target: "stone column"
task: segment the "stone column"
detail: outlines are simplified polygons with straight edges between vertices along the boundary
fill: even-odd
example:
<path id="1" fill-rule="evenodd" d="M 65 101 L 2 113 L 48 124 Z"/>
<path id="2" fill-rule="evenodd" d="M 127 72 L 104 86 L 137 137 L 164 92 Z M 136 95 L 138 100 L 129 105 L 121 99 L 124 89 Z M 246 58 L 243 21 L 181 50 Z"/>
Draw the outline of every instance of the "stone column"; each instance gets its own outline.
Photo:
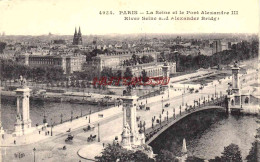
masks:
<path id="1" fill-rule="evenodd" d="M 124 127 L 127 126 L 129 126 L 130 132 L 130 138 L 131 144 L 135 144 L 136 143 L 137 135 L 137 131 L 136 116 L 137 98 L 139 97 L 135 96 L 125 96 L 121 99 L 123 100 L 123 120 Z"/>
<path id="2" fill-rule="evenodd" d="M 239 85 L 238 87 L 239 83 L 239 78 L 238 77 L 239 67 L 236 65 L 234 65 L 232 69 L 232 92 L 234 93 L 238 93 L 239 91 Z"/>
<path id="3" fill-rule="evenodd" d="M 169 67 L 167 63 L 164 63 L 163 67 L 162 65 L 163 76 L 165 80 L 169 79 Z M 167 84 L 165 85 L 163 86 L 168 88 L 169 84 Z"/>
<path id="4" fill-rule="evenodd" d="M 15 129 L 14 134 L 17 135 L 21 135 L 31 132 L 29 131 L 31 127 L 30 112 L 29 100 L 30 94 L 30 89 L 27 87 L 21 87 L 16 90 L 17 102 L 17 117 L 15 125 Z"/>

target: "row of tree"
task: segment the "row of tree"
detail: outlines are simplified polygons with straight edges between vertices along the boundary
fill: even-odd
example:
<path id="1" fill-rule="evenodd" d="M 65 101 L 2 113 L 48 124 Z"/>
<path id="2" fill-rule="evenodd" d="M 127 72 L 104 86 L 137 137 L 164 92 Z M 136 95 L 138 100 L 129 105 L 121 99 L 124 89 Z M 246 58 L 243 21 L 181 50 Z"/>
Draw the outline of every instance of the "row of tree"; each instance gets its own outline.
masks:
<path id="1" fill-rule="evenodd" d="M 144 152 L 140 151 L 136 151 L 136 152 L 128 150 L 123 148 L 119 145 L 114 145 L 116 144 L 110 145 L 110 144 L 106 146 L 102 152 L 101 156 L 96 156 L 95 159 L 100 162 L 115 161 L 123 162 L 132 161 L 153 162 L 155 161 L 160 162 L 169 162 L 167 161 L 175 162 L 179 162 L 178 158 L 171 152 L 166 150 L 161 150 L 159 154 L 153 159 L 149 158 Z M 229 146 L 225 147 L 223 152 L 220 154 L 222 154 L 219 158 L 218 156 L 213 159 L 210 159 L 209 162 L 242 162 L 243 160 L 241 154 L 241 152 L 239 146 L 234 144 L 230 144 Z M 254 142 L 249 154 L 245 159 L 249 162 L 257 162 L 257 158 L 256 152 L 257 154 L 256 142 Z M 196 157 L 197 156 L 188 156 L 186 162 L 204 162 L 204 159 Z"/>
<path id="2" fill-rule="evenodd" d="M 131 59 L 127 60 L 124 60 L 123 65 L 124 66 L 131 66 L 139 64 L 143 64 L 153 62 L 154 60 L 154 58 L 150 55 L 143 55 L 142 57 L 136 56 L 138 55 L 133 54 Z"/>
<path id="3" fill-rule="evenodd" d="M 224 64 L 224 65 L 229 64 L 234 61 L 245 60 L 252 58 L 254 58 L 258 56 L 258 51 L 259 45 L 257 40 L 253 40 L 252 42 L 243 41 L 237 44 L 232 45 L 232 48 L 229 50 L 225 50 L 214 54 L 210 56 L 202 55 L 195 55 L 197 56 L 189 55 L 183 55 L 179 53 L 172 53 L 168 55 L 162 54 L 159 60 L 162 61 L 172 61 L 177 63 L 177 70 L 180 71 L 188 71 L 193 69 L 206 68 L 212 67 L 217 65 Z M 174 51 L 180 47 L 178 47 L 172 46 L 172 51 Z"/>
<path id="4" fill-rule="evenodd" d="M 16 80 L 17 79 L 21 76 L 25 77 L 28 81 L 28 79 L 37 82 L 45 82 L 60 81 L 65 79 L 66 77 L 64 74 L 63 69 L 60 67 L 53 66 L 45 67 L 32 67 L 21 64 L 16 62 L 12 60 L 0 60 L 1 65 L 0 66 L 1 70 L 0 68 L 1 77 L 0 75 L 2 81 L 12 80 Z"/>

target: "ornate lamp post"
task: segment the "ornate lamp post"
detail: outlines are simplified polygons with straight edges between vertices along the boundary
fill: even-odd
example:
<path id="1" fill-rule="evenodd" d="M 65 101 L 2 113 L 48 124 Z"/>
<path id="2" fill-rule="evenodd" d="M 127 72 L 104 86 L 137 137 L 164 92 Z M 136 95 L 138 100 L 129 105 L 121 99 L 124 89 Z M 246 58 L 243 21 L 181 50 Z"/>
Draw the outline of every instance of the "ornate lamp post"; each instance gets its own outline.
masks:
<path id="1" fill-rule="evenodd" d="M 53 126 L 52 117 L 51 119 L 51 137 L 53 134 L 53 130 L 52 132 Z"/>
<path id="2" fill-rule="evenodd" d="M 144 133 L 145 135 L 145 130 L 146 122 L 144 120 L 143 125 Z"/>
<path id="3" fill-rule="evenodd" d="M 98 122 L 98 141 L 99 143 L 100 141 L 100 127 L 99 126 L 100 126 Z"/>
<path id="4" fill-rule="evenodd" d="M 184 94 L 182 92 L 182 106 L 184 106 Z"/>
<path id="5" fill-rule="evenodd" d="M 153 125 L 154 121 L 154 118 L 152 118 L 152 128 L 154 127 L 154 123 Z"/>
<path id="6" fill-rule="evenodd" d="M 160 119 L 160 127 L 161 125 L 161 116 L 162 118 L 161 113 L 159 117 Z"/>
<path id="7" fill-rule="evenodd" d="M 36 148 L 33 149 L 34 155 L 34 162 L 35 162 L 35 156 Z"/>
<path id="8" fill-rule="evenodd" d="M 73 119 L 73 111 L 71 111 L 71 122 Z"/>
<path id="9" fill-rule="evenodd" d="M 90 117 L 91 113 L 91 109 L 90 107 L 89 118 L 89 124 L 90 122 Z"/>
<path id="10" fill-rule="evenodd" d="M 63 114 L 60 115 L 61 119 L 61 125 L 63 122 L 62 117 L 63 119 Z"/>
<path id="11" fill-rule="evenodd" d="M 83 116 L 82 111 L 82 107 L 81 110 L 81 118 Z"/>
<path id="12" fill-rule="evenodd" d="M 175 120 L 175 108 L 173 108 L 173 117 Z"/>
<path id="13" fill-rule="evenodd" d="M 162 111 L 163 109 L 163 95 L 162 97 Z"/>
<path id="14" fill-rule="evenodd" d="M 47 123 L 46 115 L 45 115 L 45 110 L 44 110 L 44 116 L 43 116 L 44 118 L 43 118 L 43 123 L 45 124 L 45 123 Z M 45 109 L 45 108 L 44 108 Z"/>
<path id="15" fill-rule="evenodd" d="M 216 83 L 215 85 L 215 98 L 216 96 Z"/>

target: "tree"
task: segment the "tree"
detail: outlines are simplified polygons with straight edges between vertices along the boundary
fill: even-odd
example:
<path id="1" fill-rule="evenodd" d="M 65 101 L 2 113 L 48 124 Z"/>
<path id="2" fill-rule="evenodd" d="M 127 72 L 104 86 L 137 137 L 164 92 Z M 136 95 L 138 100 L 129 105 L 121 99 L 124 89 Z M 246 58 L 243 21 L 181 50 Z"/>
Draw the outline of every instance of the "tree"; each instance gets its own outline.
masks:
<path id="1" fill-rule="evenodd" d="M 133 54 L 132 56 L 133 64 L 136 65 L 138 61 L 138 59 L 137 55 Z"/>
<path id="2" fill-rule="evenodd" d="M 4 48 L 5 50 L 6 44 L 5 42 L 0 42 L 0 53 L 3 53 Z"/>
<path id="3" fill-rule="evenodd" d="M 194 156 L 189 156 L 186 160 L 186 162 L 204 162 L 204 159 L 199 158 Z"/>
<path id="4" fill-rule="evenodd" d="M 224 152 L 222 152 L 222 154 L 221 159 L 226 162 L 242 162 L 242 159 L 241 152 L 238 145 L 231 143 L 230 145 L 224 148 Z"/>
<path id="5" fill-rule="evenodd" d="M 141 151 L 137 151 L 133 153 L 129 156 L 133 158 L 131 160 L 138 162 L 153 162 L 154 160 L 149 158 L 147 154 L 146 154 Z"/>
<path id="6" fill-rule="evenodd" d="M 174 155 L 173 153 L 167 150 L 161 150 L 159 154 L 155 157 L 156 159 L 156 161 L 161 162 L 168 162 L 169 161 L 174 162 L 178 162 L 178 160 Z"/>
<path id="7" fill-rule="evenodd" d="M 246 158 L 247 161 L 250 162 L 256 162 L 257 160 L 257 141 L 254 141 L 252 144 L 252 146 L 250 150 L 249 154 Z"/>
<path id="8" fill-rule="evenodd" d="M 104 68 L 101 72 L 101 77 L 106 77 L 108 79 L 111 77 L 113 77 L 112 69 L 110 68 Z"/>
<path id="9" fill-rule="evenodd" d="M 141 58 L 141 59 L 143 63 L 149 63 L 154 61 L 154 58 L 152 56 L 148 55 L 149 56 L 145 55 Z"/>
<path id="10" fill-rule="evenodd" d="M 131 69 L 128 67 L 127 66 L 125 73 L 124 72 L 124 77 L 128 79 L 128 83 L 129 81 L 130 83 L 133 76 Z"/>
<path id="11" fill-rule="evenodd" d="M 209 162 L 222 162 L 222 159 L 218 156 L 216 156 L 215 159 L 210 159 Z"/>
<path id="12" fill-rule="evenodd" d="M 153 161 L 153 159 L 150 159 L 146 154 L 141 151 L 135 151 L 137 152 L 131 151 L 130 151 L 121 147 L 122 146 L 118 145 L 112 144 L 114 145 L 108 144 L 104 149 L 101 154 L 101 156 L 96 156 L 95 159 L 100 162 L 115 162 L 117 161 L 122 162 L 133 161 L 144 162 Z"/>
<path id="13" fill-rule="evenodd" d="M 144 69 L 142 72 L 142 80 L 144 83 L 148 81 L 147 74 L 147 73 Z"/>

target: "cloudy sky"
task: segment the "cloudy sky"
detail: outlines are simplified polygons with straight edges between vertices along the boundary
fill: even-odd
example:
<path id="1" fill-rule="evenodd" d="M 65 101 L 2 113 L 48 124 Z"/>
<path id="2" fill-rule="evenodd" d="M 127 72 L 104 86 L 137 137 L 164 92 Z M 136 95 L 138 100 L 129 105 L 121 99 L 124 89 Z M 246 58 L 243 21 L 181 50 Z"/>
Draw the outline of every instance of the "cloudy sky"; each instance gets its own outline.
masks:
<path id="1" fill-rule="evenodd" d="M 259 0 L 216 0 L 212 1 L 206 0 L 124 0 L 0 0 L 0 32 L 4 32 L 8 35 L 38 35 L 51 33 L 58 34 L 74 34 L 74 28 L 80 26 L 83 35 L 96 34 L 101 34 L 118 33 L 122 34 L 133 33 L 220 33 L 257 33 L 259 29 Z M 238 15 L 220 15 L 218 21 L 170 21 L 144 21 L 140 20 L 136 21 L 124 21 L 124 15 L 119 15 L 119 11 L 136 11 L 140 12 L 153 11 L 185 11 L 213 11 L 238 11 Z M 100 15 L 99 11 L 113 11 L 114 15 Z M 179 17 L 196 16 L 200 17 L 203 15 L 181 15 L 170 15 L 169 18 L 175 16 Z M 149 15 L 136 15 L 140 17 Z"/>

